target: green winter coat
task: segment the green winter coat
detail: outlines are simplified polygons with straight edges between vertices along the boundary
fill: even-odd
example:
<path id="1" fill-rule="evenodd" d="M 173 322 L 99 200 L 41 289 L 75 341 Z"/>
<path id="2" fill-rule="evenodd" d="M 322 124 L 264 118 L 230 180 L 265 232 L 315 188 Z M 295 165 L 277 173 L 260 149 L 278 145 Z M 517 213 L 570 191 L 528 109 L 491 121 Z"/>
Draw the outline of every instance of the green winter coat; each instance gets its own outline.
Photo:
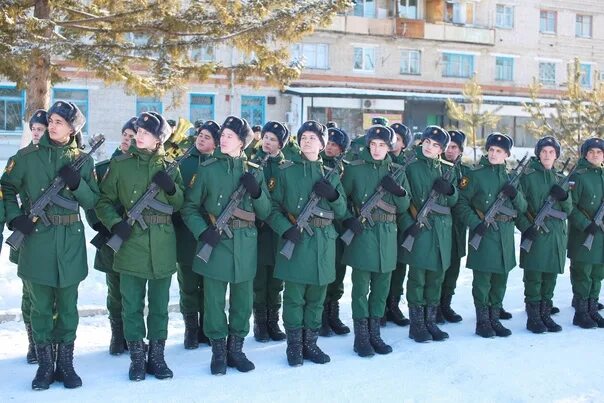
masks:
<path id="1" fill-rule="evenodd" d="M 468 172 L 466 177 L 462 179 L 459 203 L 455 206 L 455 212 L 463 223 L 470 229 L 470 240 L 472 235 L 472 230 L 478 226 L 482 221 L 477 211 L 482 214 L 486 213 L 504 185 L 510 180 L 505 164 L 491 165 L 484 155 L 476 168 Z M 470 246 L 466 266 L 471 269 L 484 272 L 504 274 L 509 272 L 516 266 L 514 236 L 514 221 L 498 222 L 499 232 L 489 227 L 477 251 Z M 513 201 L 507 200 L 503 205 L 516 210 L 519 216 L 526 211 L 527 203 L 520 189 Z"/>
<path id="2" fill-rule="evenodd" d="M 551 232 L 540 230 L 537 238 L 533 241 L 530 253 L 520 248 L 520 267 L 529 270 L 552 273 L 562 274 L 564 270 L 567 241 L 567 227 L 566 220 L 562 221 L 554 218 L 547 218 L 545 224 Z M 532 157 L 530 162 L 520 179 L 520 188 L 527 201 L 527 211 L 516 219 L 516 225 L 522 233 L 532 226 L 534 219 L 548 197 L 551 189 L 563 176 L 554 169 L 546 170 L 536 157 Z M 570 196 L 565 200 L 554 204 L 553 208 L 569 214 L 572 210 L 572 200 Z"/>
<path id="3" fill-rule="evenodd" d="M 295 156 L 299 155 L 301 151 L 296 139 L 290 137 L 289 140 L 282 150 L 281 150 L 283 154 L 285 159 L 290 160 Z"/>
<path id="4" fill-rule="evenodd" d="M 358 159 L 360 154 L 366 147 L 366 143 L 365 134 L 357 137 L 352 140 L 348 151 L 345 158 L 346 160 L 350 161 Z"/>
<path id="5" fill-rule="evenodd" d="M 391 222 L 376 222 L 372 228 L 368 222 L 364 224 L 365 229 L 361 234 L 355 235 L 350 245 L 346 246 L 343 253 L 342 263 L 359 270 L 384 273 L 393 271 L 396 267 L 397 257 L 397 224 L 396 219 Z M 384 160 L 376 161 L 371 156 L 369 151 L 366 147 L 359 155 L 359 159 L 351 162 L 347 165 L 345 173 L 342 178 L 342 185 L 347 196 L 351 209 L 347 212 L 347 217 L 357 216 L 364 203 L 372 196 L 384 177 L 395 170 L 389 154 Z M 409 207 L 410 195 L 408 194 L 403 197 L 397 197 L 387 192 L 381 200 L 395 207 L 398 215 L 405 213 Z M 406 189 L 409 188 L 404 174 L 398 179 L 398 183 Z M 378 207 L 373 211 L 383 214 L 387 213 Z"/>
<path id="6" fill-rule="evenodd" d="M 196 174 L 195 180 L 190 183 L 182 213 L 183 220 L 196 239 L 211 225 L 208 214 L 217 218 L 229 202 L 232 194 L 240 184 L 240 178 L 246 171 L 256 171 L 255 167 L 249 164 L 243 152 L 239 158 L 234 158 L 222 153 L 217 149 L 211 158 L 202 163 Z M 193 271 L 204 276 L 220 281 L 232 283 L 239 283 L 252 280 L 255 276 L 257 264 L 257 229 L 254 227 L 233 229 L 233 238 L 229 240 L 225 233 L 218 245 L 214 248 L 208 263 L 204 263 L 200 258 L 193 258 Z M 256 175 L 261 188 L 261 195 L 256 199 L 252 199 L 247 192 L 239 206 L 240 209 L 250 212 L 255 212 L 257 218 L 262 220 L 267 218 L 271 209 L 270 201 L 262 173 Z M 202 246 L 200 241 L 195 250 L 196 252 Z"/>
<path id="7" fill-rule="evenodd" d="M 165 169 L 167 165 L 162 146 L 157 152 L 152 153 L 138 149 L 133 144 L 125 155 L 116 157 L 111 160 L 108 172 L 101 183 L 101 197 L 95 209 L 97 215 L 106 228 L 110 229 L 125 217 L 116 211 L 115 205 L 122 205 L 126 211 L 130 210 L 151 184 L 152 177 L 158 172 Z M 117 272 L 146 279 L 159 279 L 170 277 L 176 270 L 176 238 L 173 224 L 151 224 L 144 230 L 135 222 L 131 235 L 114 256 L 113 269 Z M 184 200 L 182 179 L 179 170 L 174 170 L 170 176 L 175 181 L 176 192 L 170 196 L 161 189 L 155 199 L 162 203 L 171 205 L 175 211 L 180 209 Z M 147 215 L 164 215 L 160 212 L 147 208 L 143 214 Z"/>
<path id="8" fill-rule="evenodd" d="M 457 253 L 457 257 L 460 258 L 466 256 L 467 232 L 467 228 L 463 221 L 454 213 L 452 214 L 453 222 L 453 241 L 452 239 L 453 247 Z M 454 169 L 456 169 L 454 182 L 459 190 L 462 182 L 462 178 L 467 175 L 468 172 L 471 168 L 468 166 L 460 164 Z M 459 204 L 459 198 L 458 201 Z"/>
<path id="9" fill-rule="evenodd" d="M 314 235 L 310 237 L 305 231 L 300 241 L 296 246 L 290 261 L 277 252 L 274 276 L 285 281 L 309 285 L 327 285 L 335 280 L 335 241 L 338 235 L 333 224 L 320 228 L 313 227 Z M 297 154 L 292 161 L 286 161 L 281 165 L 276 187 L 271 196 L 273 208 L 270 216 L 267 221 L 279 237 L 278 251 L 286 243 L 282 236 L 293 224 L 288 217 L 288 212 L 293 217 L 297 217 L 306 204 L 315 183 L 324 176 L 323 160 L 311 161 L 301 154 Z M 346 213 L 346 198 L 338 175 L 331 175 L 330 182 L 340 195 L 333 203 L 323 199 L 317 204 L 320 208 L 333 211 L 336 220 L 344 217 Z"/>
<path id="10" fill-rule="evenodd" d="M 581 158 L 578 163 L 577 169 L 572 177 L 570 178 L 573 209 L 569 217 L 570 228 L 569 232 L 568 249 L 568 256 L 571 260 L 587 264 L 604 264 L 604 234 L 601 230 L 596 231 L 591 251 L 582 245 L 587 235 L 584 231 L 591 222 L 600 205 L 604 200 L 604 167 L 595 167 L 584 158 Z"/>
<path id="11" fill-rule="evenodd" d="M 79 283 L 86 277 L 88 272 L 85 240 L 83 223 L 79 221 L 69 225 L 51 225 L 47 227 L 38 219 L 33 233 L 27 236 L 20 250 L 18 269 L 19 277 L 37 284 L 60 288 L 71 286 Z M 47 131 L 42 137 L 38 145 L 31 144 L 20 151 L 10 159 L 2 179 L 2 183 L 6 212 L 6 221 L 10 223 L 14 218 L 28 212 L 31 204 L 37 200 L 58 174 L 60 168 L 76 159 L 81 152 L 77 147 L 75 138 L 65 146 L 57 145 L 49 139 Z M 89 157 L 80 170 L 81 180 L 77 190 L 71 191 L 65 187 L 58 195 L 71 200 L 76 200 L 84 210 L 92 208 L 98 200 L 99 192 L 93 173 L 94 161 Z M 47 215 L 71 215 L 75 212 L 53 205 L 46 209 Z M 24 195 L 27 205 L 20 207 L 17 198 L 19 194 Z"/>
<path id="12" fill-rule="evenodd" d="M 450 265 L 452 245 L 452 215 L 441 215 L 433 213 L 428 217 L 432 227 L 432 231 L 425 228 L 416 236 L 412 251 L 408 252 L 405 248 L 399 245 L 398 260 L 411 266 L 425 270 L 438 271 L 445 271 Z M 424 156 L 421 147 L 417 147 L 414 151 L 416 155 L 416 160 L 408 165 L 406 172 L 406 176 L 411 195 L 411 202 L 410 209 L 399 217 L 399 230 L 404 231 L 415 224 L 415 216 L 421 209 L 429 197 L 434 182 L 452 168 L 452 164 L 442 159 L 431 159 Z M 439 195 L 437 199 L 437 204 L 452 208 L 458 200 L 458 190 L 453 185 L 453 194 L 449 196 Z"/>

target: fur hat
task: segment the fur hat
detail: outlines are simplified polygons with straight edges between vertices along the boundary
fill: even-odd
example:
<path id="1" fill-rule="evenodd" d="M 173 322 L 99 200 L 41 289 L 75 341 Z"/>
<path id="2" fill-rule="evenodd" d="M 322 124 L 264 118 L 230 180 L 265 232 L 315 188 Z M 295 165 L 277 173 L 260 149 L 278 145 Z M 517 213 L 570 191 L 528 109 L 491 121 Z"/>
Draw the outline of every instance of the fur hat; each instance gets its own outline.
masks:
<path id="1" fill-rule="evenodd" d="M 448 132 L 442 128 L 436 125 L 432 125 L 425 128 L 422 134 L 421 139 L 422 143 L 426 139 L 430 139 L 438 143 L 441 147 L 443 152 L 446 150 L 451 138 Z"/>
<path id="2" fill-rule="evenodd" d="M 243 144 L 243 150 L 252 142 L 254 134 L 248 123 L 245 119 L 234 116 L 228 116 L 225 120 L 221 127 L 220 134 L 225 130 L 223 129 L 229 129 L 236 133 Z"/>
<path id="3" fill-rule="evenodd" d="M 75 133 L 80 132 L 86 123 L 86 119 L 78 107 L 74 103 L 61 100 L 55 102 L 47 112 L 47 116 L 49 117 L 53 114 L 56 114 L 62 117 L 73 129 Z"/>
<path id="4" fill-rule="evenodd" d="M 488 135 L 485 146 L 485 150 L 488 151 L 491 146 L 496 146 L 504 149 L 507 153 L 509 157 L 511 150 L 513 146 L 513 140 L 510 136 L 497 132 L 495 132 Z"/>
<path id="5" fill-rule="evenodd" d="M 43 125 L 47 127 L 48 125 L 48 118 L 46 110 L 40 109 L 39 109 L 35 111 L 31 117 L 29 123 L 29 127 L 31 131 L 34 123 L 42 124 Z"/>
<path id="6" fill-rule="evenodd" d="M 457 145 L 460 149 L 462 152 L 464 149 L 465 144 L 466 140 L 466 136 L 465 133 L 460 130 L 449 130 L 448 132 L 450 136 L 452 142 L 456 143 Z"/>
<path id="7" fill-rule="evenodd" d="M 595 138 L 590 138 L 585 141 L 581 146 L 581 150 L 580 148 L 582 158 L 583 157 L 586 157 L 588 150 L 594 148 L 598 148 L 604 151 L 604 140 L 600 138 L 597 138 L 593 137 Z"/>
<path id="8" fill-rule="evenodd" d="M 210 132 L 216 146 L 219 144 L 220 138 L 220 127 L 215 121 L 211 120 L 204 121 L 206 122 L 201 123 L 197 129 L 197 134 L 198 134 L 204 129 Z"/>
<path id="9" fill-rule="evenodd" d="M 549 146 L 554 147 L 556 154 L 556 158 L 559 158 L 561 153 L 561 146 L 559 141 L 555 138 L 551 136 L 545 136 L 537 141 L 534 149 L 535 157 L 539 157 L 541 151 L 544 147 Z"/>
<path id="10" fill-rule="evenodd" d="M 140 114 L 136 122 L 136 126 L 139 128 L 143 128 L 149 132 L 154 136 L 159 139 L 162 144 L 168 139 L 172 132 L 172 129 L 166 120 L 157 112 L 150 111 L 148 112 L 144 112 Z"/>
<path id="11" fill-rule="evenodd" d="M 303 133 L 309 131 L 315 133 L 319 138 L 324 149 L 328 140 L 327 137 L 327 131 L 325 126 L 318 122 L 311 120 L 303 123 L 301 127 L 298 129 L 297 136 L 297 140 L 300 144 L 300 140 Z"/>
<path id="12" fill-rule="evenodd" d="M 396 135 L 397 134 L 401 136 L 405 145 L 405 148 L 409 147 L 411 140 L 411 133 L 408 127 L 405 125 L 401 123 L 395 123 L 390 126 L 394 131 Z"/>
<path id="13" fill-rule="evenodd" d="M 368 129 L 365 135 L 365 143 L 368 148 L 371 140 L 375 139 L 379 139 L 384 141 L 388 145 L 389 149 L 393 148 L 396 140 L 395 133 L 393 129 L 389 127 L 381 125 L 375 125 Z"/>
<path id="14" fill-rule="evenodd" d="M 328 141 L 332 141 L 340 147 L 341 151 L 345 153 L 349 148 L 351 143 L 350 136 L 345 132 L 341 129 L 334 127 L 328 129 Z"/>
<path id="15" fill-rule="evenodd" d="M 279 142 L 281 149 L 286 144 L 289 138 L 289 131 L 282 123 L 274 121 L 268 121 L 264 126 L 261 131 L 261 136 L 264 137 L 265 133 L 269 132 L 275 135 Z"/>
<path id="16" fill-rule="evenodd" d="M 135 132 L 136 133 L 137 132 L 137 128 L 136 123 L 138 118 L 135 116 L 133 116 L 124 124 L 122 128 L 121 133 L 123 133 L 126 131 L 125 130 L 129 129 Z"/>

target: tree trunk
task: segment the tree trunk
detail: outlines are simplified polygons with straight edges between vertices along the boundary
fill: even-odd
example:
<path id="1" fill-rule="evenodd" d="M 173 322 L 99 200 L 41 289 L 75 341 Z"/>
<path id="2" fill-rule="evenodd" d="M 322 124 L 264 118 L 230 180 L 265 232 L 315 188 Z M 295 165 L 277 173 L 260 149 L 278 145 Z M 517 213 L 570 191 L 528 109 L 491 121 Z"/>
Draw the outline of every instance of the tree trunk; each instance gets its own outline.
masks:
<path id="1" fill-rule="evenodd" d="M 48 109 L 50 101 L 51 73 L 50 53 L 44 53 L 35 47 L 32 51 L 31 62 L 27 76 L 25 121 L 27 122 L 35 110 L 40 109 Z M 34 9 L 34 17 L 41 19 L 49 19 L 50 15 L 50 9 L 49 0 L 37 0 Z M 44 33 L 46 37 L 50 38 L 53 30 L 49 29 Z"/>

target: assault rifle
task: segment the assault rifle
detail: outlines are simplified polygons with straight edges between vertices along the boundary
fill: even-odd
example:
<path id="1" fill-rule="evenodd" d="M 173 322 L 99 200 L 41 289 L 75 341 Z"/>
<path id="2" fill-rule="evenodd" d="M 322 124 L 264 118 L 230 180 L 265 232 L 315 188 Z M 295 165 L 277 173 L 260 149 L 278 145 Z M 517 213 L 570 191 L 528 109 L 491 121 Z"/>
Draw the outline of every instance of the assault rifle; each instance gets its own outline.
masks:
<path id="1" fill-rule="evenodd" d="M 604 201 L 603 199 L 594 217 L 594 223 L 599 227 L 601 231 L 604 231 L 604 225 L 603 221 L 604 215 Z M 588 234 L 583 244 L 590 252 L 591 250 L 595 236 L 594 234 Z"/>

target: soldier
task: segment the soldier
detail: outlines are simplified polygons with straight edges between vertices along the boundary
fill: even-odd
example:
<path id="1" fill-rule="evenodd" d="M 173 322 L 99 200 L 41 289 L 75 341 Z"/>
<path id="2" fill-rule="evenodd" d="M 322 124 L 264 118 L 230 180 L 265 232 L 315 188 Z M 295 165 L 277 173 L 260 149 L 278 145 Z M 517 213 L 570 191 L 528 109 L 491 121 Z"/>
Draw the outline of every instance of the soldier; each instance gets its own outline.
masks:
<path id="1" fill-rule="evenodd" d="M 214 249 L 207 263 L 197 257 L 193 261 L 193 271 L 203 276 L 204 288 L 204 330 L 211 342 L 212 349 L 211 370 L 212 375 L 225 375 L 227 366 L 236 368 L 241 372 L 252 371 L 255 367 L 242 350 L 244 339 L 249 331 L 249 320 L 252 313 L 253 293 L 253 280 L 256 273 L 257 255 L 257 232 L 254 218 L 265 220 L 270 212 L 270 201 L 264 181 L 260 166 L 248 162 L 243 149 L 252 141 L 253 133 L 244 119 L 229 115 L 221 127 L 220 149 L 215 151 L 212 157 L 204 162 L 189 185 L 182 214 L 186 225 L 198 241 L 198 247 L 207 244 Z M 229 219 L 229 228 L 233 234 L 232 238 L 218 231 L 214 224 L 229 201 L 231 195 L 241 184 L 247 191 L 239 206 L 239 211 Z M 228 319 L 225 314 L 226 292 L 228 286 L 230 291 Z"/>
<path id="2" fill-rule="evenodd" d="M 487 138 L 485 148 L 488 154 L 482 157 L 477 167 L 460 180 L 461 197 L 455 210 L 460 219 L 470 230 L 470 239 L 474 233 L 483 237 L 478 250 L 468 246 L 469 251 L 466 266 L 473 270 L 472 292 L 477 315 L 476 334 L 486 338 L 497 336 L 504 337 L 511 335 L 511 331 L 503 326 L 500 321 L 500 314 L 509 272 L 516 266 L 514 240 L 514 228 L 513 217 L 499 214 L 495 217 L 499 230 L 489 227 L 483 223 L 484 215 L 496 200 L 500 192 L 506 197 L 505 206 L 515 211 L 518 216 L 526 211 L 526 201 L 522 193 L 511 182 L 505 164 L 514 142 L 509 136 L 498 133 L 491 133 Z"/>
<path id="3" fill-rule="evenodd" d="M 342 335 L 350 333 L 350 328 L 343 323 L 339 316 L 339 301 L 344 293 L 344 279 L 346 272 L 346 265 L 341 262 L 344 244 L 340 239 L 336 239 L 336 273 L 334 282 L 328 285 L 324 305 L 322 316 L 322 324 L 319 332 L 319 336 L 328 337 L 334 333 L 338 335 Z M 325 167 L 331 169 L 337 169 L 341 175 L 344 170 L 344 162 L 337 164 L 336 159 L 346 152 L 350 145 L 350 139 L 347 133 L 336 127 L 332 127 L 328 129 L 328 140 L 324 151 L 320 154 Z M 334 224 L 338 233 L 343 232 L 340 224 L 337 220 Z M 328 122 L 328 126 L 330 123 L 335 124 L 335 122 Z"/>
<path id="4" fill-rule="evenodd" d="M 284 159 L 289 160 L 295 159 L 300 153 L 300 148 L 296 138 L 290 134 L 288 142 L 284 145 L 281 151 L 284 155 Z M 284 127 L 288 130 L 288 135 L 290 132 L 287 125 L 282 123 Z"/>
<path id="5" fill-rule="evenodd" d="M 386 304 L 385 314 L 381 324 L 385 324 L 385 320 L 390 321 L 399 326 L 405 326 L 409 325 L 409 321 L 400 309 L 399 304 L 403 291 L 403 285 L 406 273 L 406 265 L 397 259 L 395 270 L 392 273 L 389 293 Z M 399 123 L 395 123 L 390 126 L 394 131 L 396 136 L 396 142 L 390 153 L 393 162 L 397 164 L 404 164 L 405 157 L 407 146 L 411 140 L 411 133 L 406 125 Z M 402 243 L 401 234 L 399 232 L 399 244 Z"/>
<path id="6" fill-rule="evenodd" d="M 248 147 L 246 147 L 244 151 L 248 159 L 249 159 L 261 148 L 262 144 L 261 140 L 262 136 L 262 125 L 254 125 L 251 129 L 253 133 L 253 137 L 252 141 Z"/>
<path id="7" fill-rule="evenodd" d="M 254 339 L 259 342 L 278 341 L 283 340 L 287 337 L 279 327 L 279 311 L 281 307 L 281 292 L 283 288 L 283 281 L 274 277 L 274 265 L 278 239 L 275 233 L 265 221 L 257 220 L 258 236 L 257 272 L 254 281 Z M 261 146 L 254 156 L 254 161 L 258 164 L 268 153 L 269 157 L 263 170 L 269 193 L 275 189 L 279 166 L 284 159 L 281 150 L 289 139 L 289 132 L 283 124 L 275 121 L 268 121 L 262 129 L 262 135 Z"/>
<path id="8" fill-rule="evenodd" d="M 101 197 L 96 207 L 96 213 L 104 226 L 123 241 L 123 246 L 114 254 L 113 270 L 120 274 L 120 290 L 122 297 L 122 316 L 124 323 L 124 333 L 131 359 L 128 378 L 133 381 L 145 380 L 145 371 L 159 379 L 172 378 L 173 374 L 165 362 L 164 351 L 167 336 L 169 292 L 172 274 L 176 271 L 176 240 L 171 215 L 146 208 L 143 217 L 149 228 L 144 229 L 137 223 L 131 226 L 124 214 L 120 214 L 114 206 L 120 205 L 128 212 L 153 182 L 160 188 L 155 200 L 171 207 L 177 211 L 181 207 L 184 199 L 181 175 L 177 169 L 169 175 L 165 170 L 167 162 L 164 157 L 163 143 L 171 133 L 171 128 L 163 117 L 155 112 L 142 112 L 136 122 L 137 131 L 134 143 L 125 154 L 113 158 L 101 185 Z M 148 314 L 146 328 L 144 318 L 145 296 L 148 287 Z M 146 335 L 149 341 L 148 361 L 146 364 L 143 339 Z"/>
<path id="9" fill-rule="evenodd" d="M 416 160 L 407 167 L 406 174 L 411 195 L 411 205 L 408 212 L 402 215 L 399 221 L 399 228 L 404 228 L 403 241 L 409 236 L 416 238 L 411 251 L 401 247 L 398 256 L 399 260 L 409 265 L 409 276 L 407 282 L 407 300 L 409 308 L 410 322 L 409 337 L 417 342 L 442 341 L 450 337 L 447 333 L 439 329 L 435 322 L 437 308 L 440 303 L 441 288 L 446 269 L 450 266 L 450 261 L 452 246 L 452 219 L 450 213 L 431 213 L 428 217 L 432 228 L 425 227 L 416 222 L 415 218 L 433 191 L 438 195 L 436 202 L 446 212 L 457 202 L 458 196 L 456 188 L 442 176 L 452 168 L 452 164 L 441 159 L 441 155 L 447 147 L 450 140 L 449 134 L 443 129 L 437 126 L 428 126 L 423 133 L 421 146 L 415 147 Z"/>
<path id="10" fill-rule="evenodd" d="M 198 348 L 200 343 L 209 344 L 210 342 L 203 329 L 203 277 L 193 271 L 193 263 L 196 249 L 197 241 L 182 219 L 182 212 L 178 211 L 172 215 L 176 232 L 176 260 L 178 264 L 177 278 L 180 295 L 180 310 L 185 324 L 184 345 L 185 349 L 190 350 Z M 220 141 L 220 126 L 214 120 L 207 120 L 197 128 L 197 135 L 195 139 L 195 147 L 189 156 L 180 163 L 180 172 L 182 176 L 183 183 L 191 183 L 199 167 L 212 156 Z"/>
<path id="11" fill-rule="evenodd" d="M 518 216 L 515 223 L 522 233 L 522 240 L 527 239 L 533 242 L 528 252 L 521 247 L 520 254 L 520 267 L 524 269 L 525 300 L 527 316 L 527 329 L 533 333 L 558 332 L 562 330 L 561 326 L 554 322 L 551 317 L 552 300 L 556 283 L 557 274 L 562 274 L 564 270 L 567 241 L 566 219 L 553 217 L 546 219 L 547 232 L 534 226 L 533 222 L 547 198 L 551 196 L 557 202 L 551 207 L 562 212 L 564 216 L 572 211 L 572 200 L 568 196 L 568 191 L 556 184 L 563 175 L 556 172 L 554 165 L 560 155 L 561 150 L 560 143 L 553 137 L 547 136 L 540 139 L 535 145 L 535 157 L 531 157 L 531 162 L 520 179 L 520 187 L 527 200 L 528 207 L 526 213 Z"/>
<path id="12" fill-rule="evenodd" d="M 78 321 L 77 300 L 78 284 L 86 277 L 88 273 L 83 225 L 78 213 L 56 205 L 49 207 L 46 212 L 51 225 L 47 227 L 39 221 L 33 222 L 28 216 L 27 210 L 42 194 L 54 177 L 61 176 L 67 187 L 60 192 L 60 196 L 76 202 L 86 209 L 92 208 L 98 200 L 98 188 L 93 176 L 93 159 L 87 160 L 79 172 L 69 164 L 79 155 L 77 140 L 86 118 L 73 103 L 58 100 L 48 111 L 48 129 L 37 144 L 31 144 L 18 152 L 10 161 L 2 178 L 2 186 L 5 198 L 6 213 L 10 229 L 18 230 L 28 237 L 20 249 L 18 274 L 25 282 L 31 298 L 31 322 L 39 366 L 31 388 L 37 390 L 47 389 L 54 380 L 62 382 L 67 389 L 82 386 L 82 381 L 73 368 L 73 351 Z M 56 372 L 51 343 L 58 341 Z M 17 195 L 27 195 L 23 210 L 17 201 Z M 56 309 L 57 320 L 52 319 Z"/>
<path id="13" fill-rule="evenodd" d="M 604 139 L 598 138 L 589 138 L 581 146 L 581 157 L 577 164 L 577 169 L 570 179 L 573 210 L 569 216 L 570 230 L 568 245 L 568 256 L 571 261 L 570 271 L 575 311 L 573 324 L 582 328 L 604 327 L 604 320 L 598 311 L 598 301 L 602 280 L 604 276 L 604 234 L 600 225 L 594 221 L 596 213 L 603 210 L 604 196 Z M 590 249 L 584 245 L 587 237 L 593 237 L 593 242 Z"/>
<path id="14" fill-rule="evenodd" d="M 352 266 L 352 310 L 355 336 L 354 350 L 361 357 L 392 353 L 392 348 L 383 341 L 380 334 L 380 320 L 383 315 L 390 286 L 391 273 L 395 269 L 397 257 L 397 216 L 409 208 L 409 197 L 405 189 L 406 183 L 404 174 L 395 179 L 391 174 L 393 169 L 392 159 L 388 153 L 392 150 L 395 139 L 394 129 L 376 124 L 368 130 L 365 136 L 367 148 L 360 153 L 358 160 L 351 161 L 342 178 L 342 185 L 348 197 L 350 207 L 350 211 L 343 223 L 344 228 L 352 230 L 355 235 L 350 244 L 345 248 L 341 263 Z M 372 213 L 373 226 L 363 225 L 356 216 L 365 203 L 373 196 L 379 185 L 387 191 L 381 203 Z M 390 211 L 384 210 L 379 206 L 389 206 Z"/>
<path id="15" fill-rule="evenodd" d="M 272 194 L 273 209 L 268 222 L 281 239 L 279 251 L 287 240 L 296 245 L 290 260 L 286 259 L 281 253 L 277 254 L 275 264 L 275 276 L 285 281 L 283 318 L 287 336 L 287 358 L 290 366 L 301 366 L 305 358 L 320 364 L 328 363 L 331 358 L 317 346 L 318 331 L 321 325 L 321 317 L 327 286 L 335 280 L 335 240 L 338 235 L 332 223 L 331 212 L 336 220 L 344 217 L 346 209 L 346 201 L 338 175 L 330 175 L 329 180 L 324 179 L 324 168 L 319 154 L 327 142 L 326 127 L 315 121 L 307 121 L 298 130 L 297 137 L 302 152 L 291 161 L 286 161 L 281 165 L 276 187 Z M 296 221 L 312 192 L 321 198 L 318 207 L 323 211 L 323 217 L 315 215 L 308 221 L 313 231 L 312 237 L 306 231 L 301 232 Z"/>

